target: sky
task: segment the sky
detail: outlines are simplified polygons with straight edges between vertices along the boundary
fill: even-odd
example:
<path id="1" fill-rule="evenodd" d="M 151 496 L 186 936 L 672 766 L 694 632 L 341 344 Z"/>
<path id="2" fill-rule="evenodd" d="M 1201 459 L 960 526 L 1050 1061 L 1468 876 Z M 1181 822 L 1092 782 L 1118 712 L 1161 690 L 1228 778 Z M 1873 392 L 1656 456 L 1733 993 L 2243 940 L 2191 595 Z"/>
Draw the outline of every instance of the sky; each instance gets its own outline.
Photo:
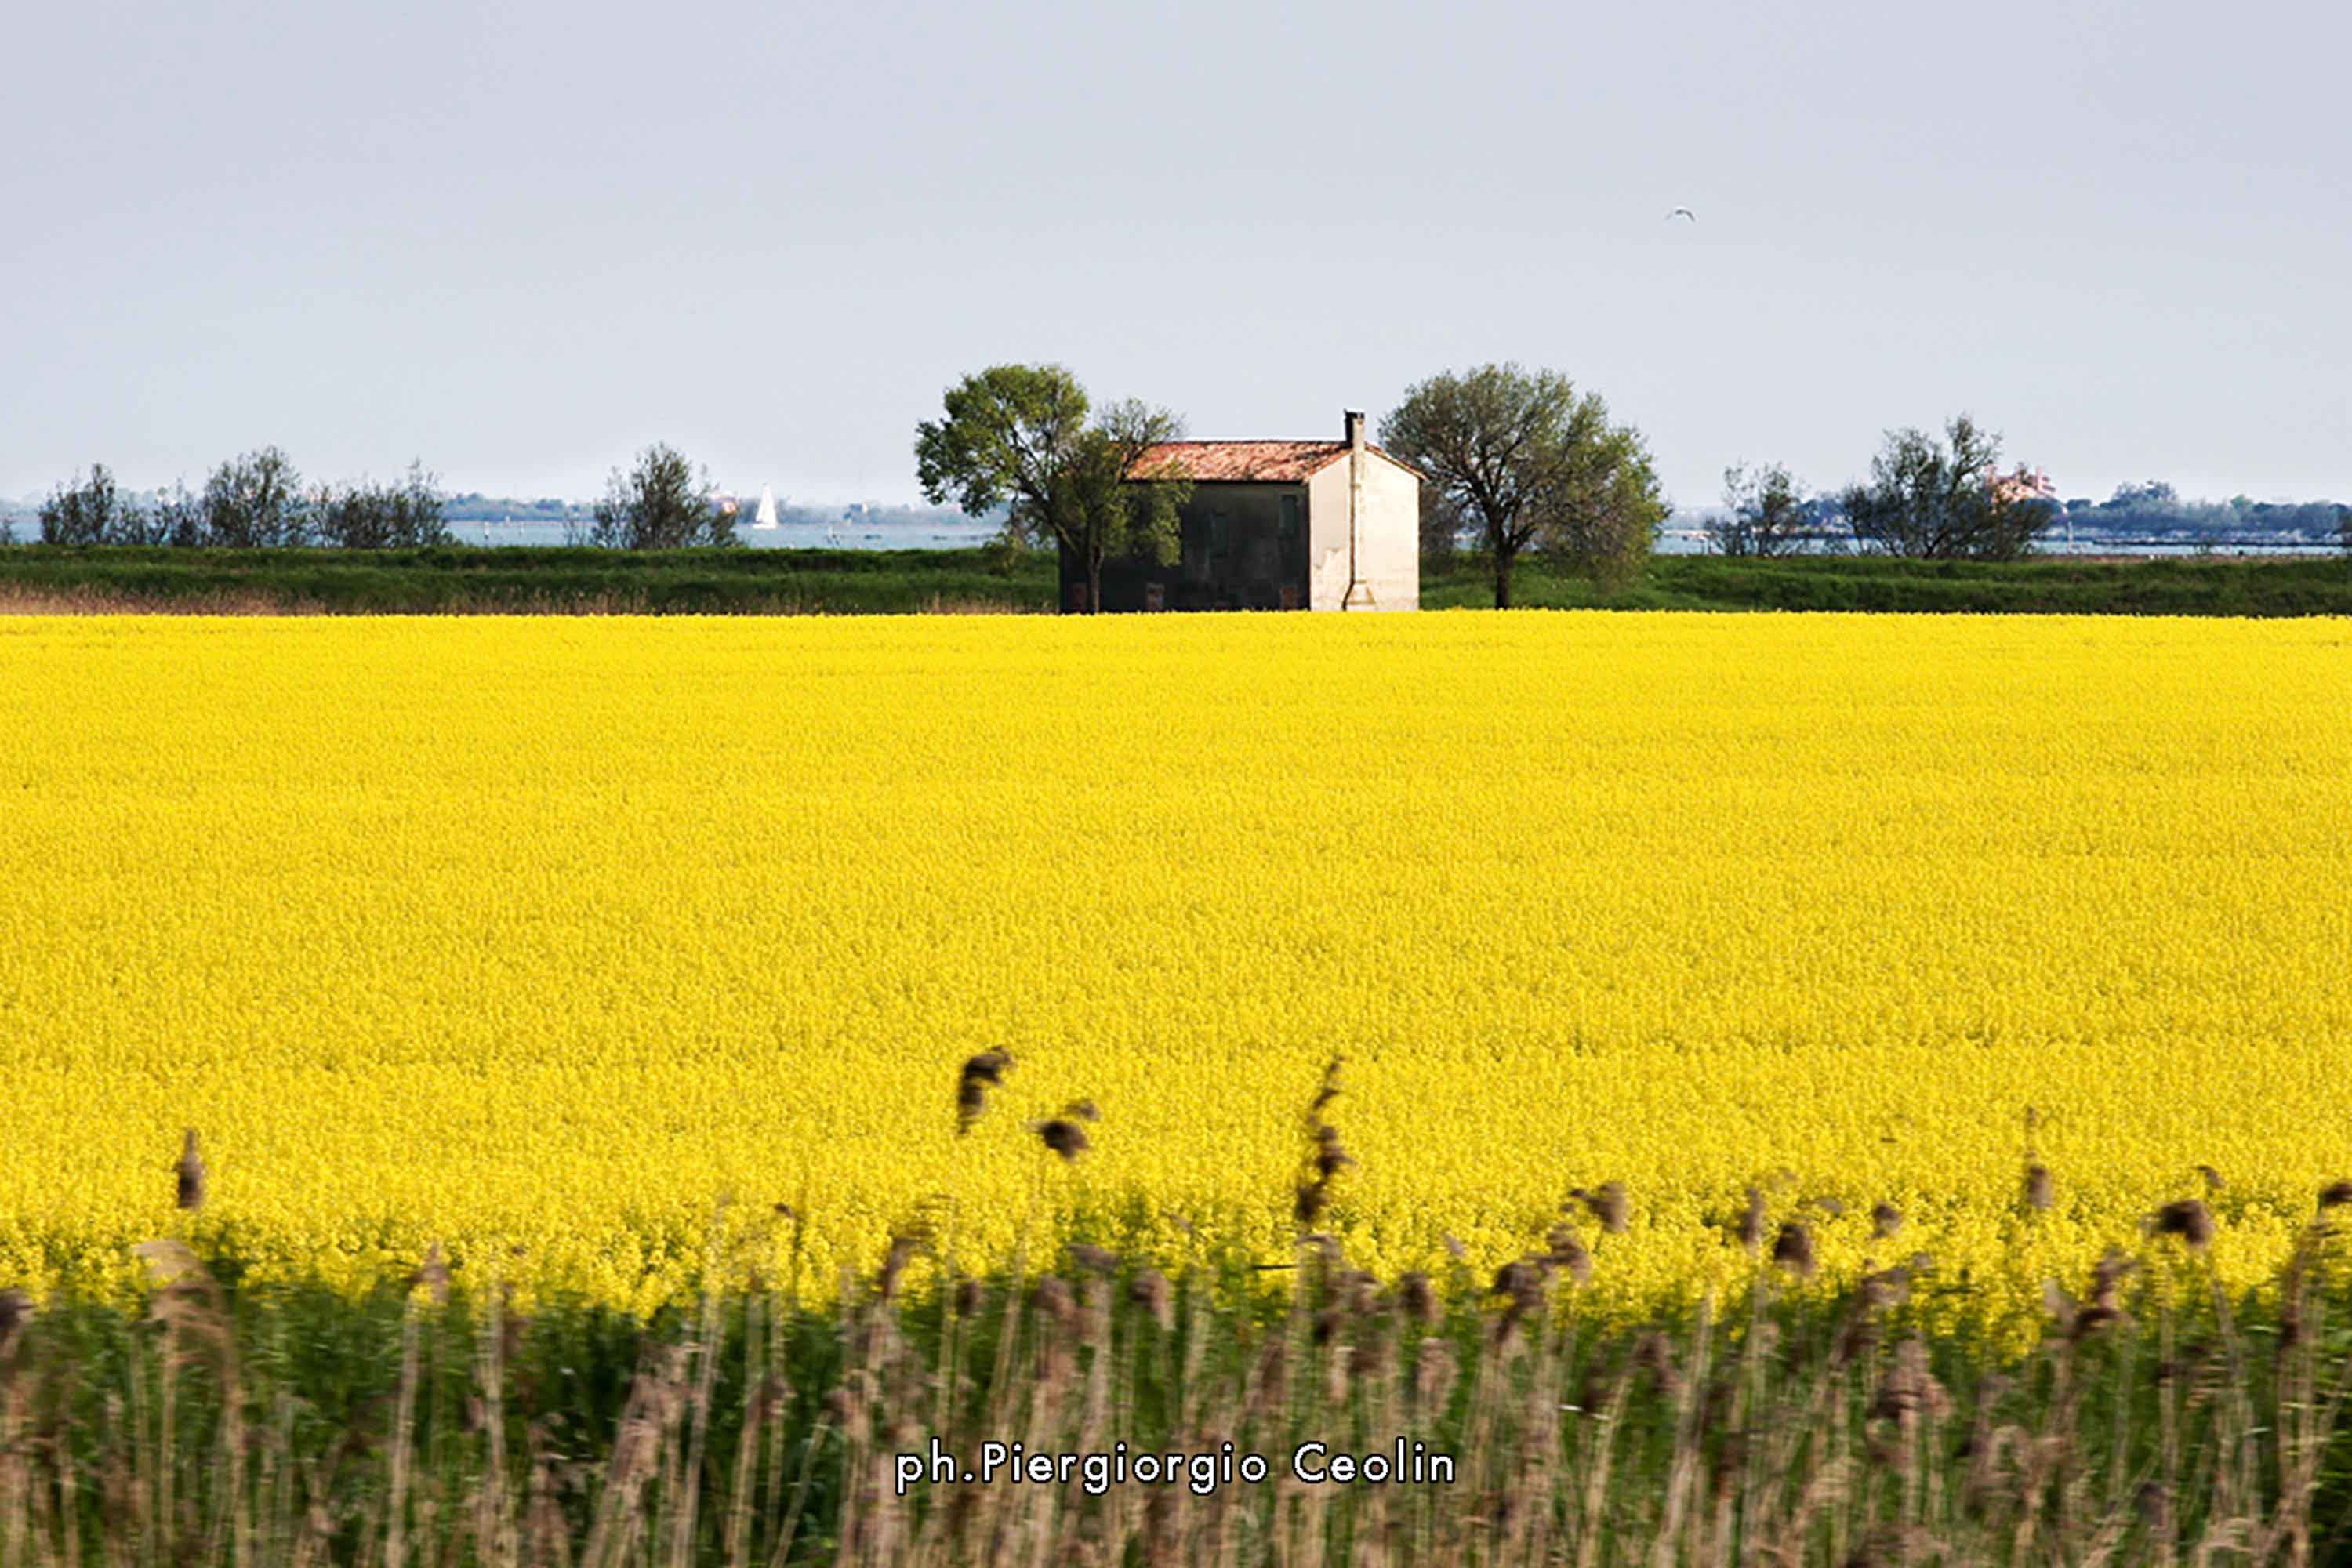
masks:
<path id="1" fill-rule="evenodd" d="M 14 9 L 0 86 L 0 496 L 39 494 L 96 459 L 134 488 L 189 481 L 234 451 L 276 443 L 315 479 L 386 478 L 419 458 L 453 489 L 585 499 L 647 441 L 677 444 L 727 488 L 805 501 L 914 500 L 913 430 L 961 374 L 1006 360 L 1066 363 L 1096 395 L 1170 405 L 1198 437 L 1338 437 L 1346 406 L 1384 414 L 1420 378 L 1494 360 L 1557 368 L 1643 432 L 1673 501 L 1714 504 L 1727 463 L 1779 460 L 1824 488 L 1862 476 L 1884 430 L 1970 411 L 2071 498 L 2161 477 L 2189 496 L 2352 500 L 2351 6 L 2261 0 L 1988 0 L 1958 9 L 1890 0 L 1620 0 L 1616 5 L 919 0 L 286 4 L 79 0 Z"/>

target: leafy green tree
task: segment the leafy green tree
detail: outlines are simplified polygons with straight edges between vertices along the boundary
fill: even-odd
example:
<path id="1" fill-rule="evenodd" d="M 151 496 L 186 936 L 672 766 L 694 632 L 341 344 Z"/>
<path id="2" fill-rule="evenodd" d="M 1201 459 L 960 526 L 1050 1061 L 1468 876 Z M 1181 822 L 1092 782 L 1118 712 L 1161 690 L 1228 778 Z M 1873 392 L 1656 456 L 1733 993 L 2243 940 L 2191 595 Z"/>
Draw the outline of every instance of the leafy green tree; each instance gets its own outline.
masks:
<path id="1" fill-rule="evenodd" d="M 1180 546 L 1179 511 L 1191 493 L 1190 477 L 1174 462 L 1141 468 L 1152 446 L 1180 437 L 1183 425 L 1173 413 L 1132 400 L 1111 405 L 1089 423 L 1090 400 L 1071 373 L 1058 365 L 1005 364 L 970 375 L 944 395 L 944 417 L 919 425 L 915 446 L 919 479 L 927 500 L 936 506 L 952 498 L 971 515 L 1005 505 L 1007 539 L 1027 545 L 1055 545 L 1087 574 L 1088 613 L 1100 608 L 1100 572 L 1105 560 L 1146 554 L 1165 564 L 1176 560 Z"/>
<path id="2" fill-rule="evenodd" d="M 600 547 L 644 550 L 739 545 L 732 517 L 719 506 L 710 478 L 675 448 L 658 441 L 642 450 L 630 471 L 614 470 L 609 478 L 605 497 L 597 503 L 588 542 Z"/>
<path id="3" fill-rule="evenodd" d="M 276 548 L 303 545 L 313 542 L 312 508 L 302 489 L 300 475 L 280 449 L 273 446 L 242 455 L 220 465 L 211 475 L 197 502 L 202 543 L 226 548 Z"/>
<path id="4" fill-rule="evenodd" d="M 37 510 L 41 542 L 49 544 L 89 545 L 148 542 L 148 519 L 133 500 L 121 493 L 110 470 L 104 464 L 92 464 L 86 479 L 78 478 L 53 491 Z"/>
<path id="5" fill-rule="evenodd" d="M 382 485 L 363 481 L 331 491 L 319 508 L 318 531 L 327 542 L 349 549 L 380 549 L 424 546 L 449 542 L 451 536 L 445 521 L 446 501 L 436 477 L 425 470 L 420 462 L 413 462 L 404 479 L 396 484 Z"/>
<path id="6" fill-rule="evenodd" d="M 1898 556 L 2008 560 L 2021 557 L 2054 514 L 2047 504 L 2011 499 L 1996 483 L 2001 440 L 1963 413 L 1948 421 L 1943 441 L 1915 428 L 1887 431 L 1868 483 L 1847 488 L 1842 505 L 1855 538 L 1865 547 Z"/>
<path id="7" fill-rule="evenodd" d="M 1550 519 L 1538 539 L 1546 552 L 1590 575 L 1605 591 L 1614 593 L 1639 574 L 1647 563 L 1671 508 L 1663 494 L 1644 443 L 1631 426 L 1605 426 L 1596 434 L 1549 502 Z"/>
<path id="8" fill-rule="evenodd" d="M 1381 424 L 1385 449 L 1418 468 L 1447 507 L 1476 531 L 1492 569 L 1496 606 L 1510 606 L 1515 561 L 1529 548 L 1544 548 L 1612 587 L 1640 570 L 1668 511 L 1643 439 L 1633 427 L 1612 426 L 1598 395 L 1578 394 L 1566 375 L 1492 363 L 1465 372 L 1442 374 L 1415 384 Z"/>
<path id="9" fill-rule="evenodd" d="M 1705 529 L 1711 543 L 1722 555 L 1769 557 L 1794 552 L 1811 526 L 1812 512 L 1801 486 L 1783 465 L 1774 463 L 1751 469 L 1742 463 L 1724 470 L 1724 515 L 1709 521 Z"/>

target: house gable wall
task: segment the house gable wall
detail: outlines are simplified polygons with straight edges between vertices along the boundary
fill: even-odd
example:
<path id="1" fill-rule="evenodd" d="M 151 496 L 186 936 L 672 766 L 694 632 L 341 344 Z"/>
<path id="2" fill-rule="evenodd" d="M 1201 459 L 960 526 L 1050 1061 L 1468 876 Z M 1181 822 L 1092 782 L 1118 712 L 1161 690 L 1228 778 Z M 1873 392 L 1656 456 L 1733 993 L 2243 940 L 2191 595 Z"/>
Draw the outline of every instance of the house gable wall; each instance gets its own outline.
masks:
<path id="1" fill-rule="evenodd" d="M 1410 610 L 1418 608 L 1419 568 L 1419 478 L 1410 469 L 1378 452 L 1367 451 L 1363 462 L 1363 495 L 1358 530 L 1356 575 L 1370 588 L 1374 607 L 1383 610 Z M 1317 610 L 1343 608 L 1349 580 L 1349 464 L 1344 458 L 1319 470 L 1308 482 L 1310 526 L 1309 605 Z"/>

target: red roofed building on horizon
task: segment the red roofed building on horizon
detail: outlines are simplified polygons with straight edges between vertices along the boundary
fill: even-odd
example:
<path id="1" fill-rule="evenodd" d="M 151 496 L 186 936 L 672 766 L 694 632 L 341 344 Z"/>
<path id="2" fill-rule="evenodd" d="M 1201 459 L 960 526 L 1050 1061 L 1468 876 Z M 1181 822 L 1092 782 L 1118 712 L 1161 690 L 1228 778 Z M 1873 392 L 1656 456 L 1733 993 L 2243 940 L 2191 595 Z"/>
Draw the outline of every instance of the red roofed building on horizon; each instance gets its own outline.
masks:
<path id="1" fill-rule="evenodd" d="M 2012 504 L 2034 501 L 2058 502 L 2059 498 L 2056 487 L 2046 472 L 2039 468 L 2029 468 L 2021 461 L 2011 473 L 2002 474 L 1995 468 L 1989 476 L 1989 487 L 2000 501 Z"/>

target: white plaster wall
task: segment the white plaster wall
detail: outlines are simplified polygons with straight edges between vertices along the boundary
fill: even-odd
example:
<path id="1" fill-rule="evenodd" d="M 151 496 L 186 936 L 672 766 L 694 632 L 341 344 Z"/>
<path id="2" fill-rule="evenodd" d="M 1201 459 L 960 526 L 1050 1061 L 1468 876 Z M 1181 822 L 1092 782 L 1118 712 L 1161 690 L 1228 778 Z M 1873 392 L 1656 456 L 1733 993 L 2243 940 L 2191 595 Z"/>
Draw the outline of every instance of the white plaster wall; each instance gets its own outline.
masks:
<path id="1" fill-rule="evenodd" d="M 1307 519 L 1309 554 L 1309 609 L 1318 611 L 1340 609 L 1349 576 L 1348 512 L 1349 498 L 1348 465 L 1344 460 L 1328 465 L 1307 481 Z"/>
<path id="2" fill-rule="evenodd" d="M 1364 458 L 1364 488 L 1358 548 L 1357 574 L 1370 584 L 1376 607 L 1381 610 L 1417 610 L 1419 581 L 1419 479 L 1408 468 L 1369 450 Z M 1308 510 L 1310 609 L 1341 609 L 1349 583 L 1349 461 L 1343 458 L 1326 467 L 1308 480 Z"/>

